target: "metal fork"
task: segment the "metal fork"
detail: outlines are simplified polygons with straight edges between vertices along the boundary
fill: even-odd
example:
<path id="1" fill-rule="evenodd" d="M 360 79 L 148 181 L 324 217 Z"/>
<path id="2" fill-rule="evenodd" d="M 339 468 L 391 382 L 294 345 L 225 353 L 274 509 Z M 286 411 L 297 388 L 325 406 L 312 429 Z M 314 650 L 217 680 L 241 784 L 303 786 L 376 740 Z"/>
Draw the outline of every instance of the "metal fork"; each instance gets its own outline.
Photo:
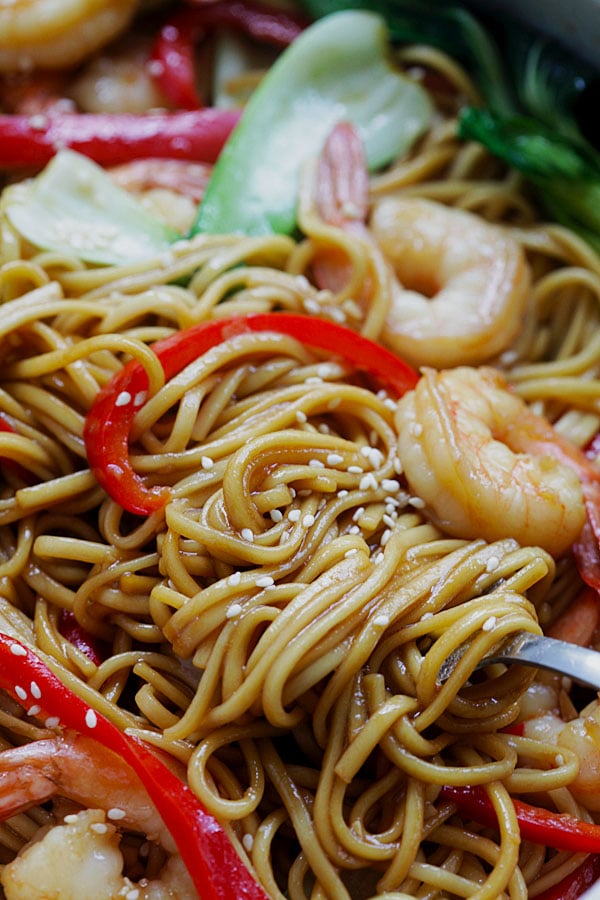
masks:
<path id="1" fill-rule="evenodd" d="M 600 691 L 600 652 L 550 637 L 523 632 L 510 636 L 502 642 L 488 655 L 479 662 L 477 669 L 493 663 L 513 663 L 545 669 L 567 676 L 579 683 Z M 439 677 L 442 682 L 447 679 L 466 650 L 466 646 L 451 654 L 440 669 Z"/>

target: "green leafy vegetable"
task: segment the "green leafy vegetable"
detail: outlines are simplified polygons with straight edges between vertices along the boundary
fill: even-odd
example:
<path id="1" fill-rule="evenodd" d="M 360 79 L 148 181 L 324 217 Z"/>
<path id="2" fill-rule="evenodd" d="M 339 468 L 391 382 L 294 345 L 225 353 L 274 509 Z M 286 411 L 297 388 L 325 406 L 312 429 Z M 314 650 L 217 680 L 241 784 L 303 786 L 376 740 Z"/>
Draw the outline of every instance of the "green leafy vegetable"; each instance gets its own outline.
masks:
<path id="1" fill-rule="evenodd" d="M 166 249 L 180 236 L 171 228 L 154 217 L 128 193 L 117 186 L 100 166 L 78 153 L 70 150 L 61 150 L 40 175 L 28 182 L 15 185 L 5 190 L 3 204 L 9 220 L 21 235 L 33 245 L 44 249 L 72 252 L 80 259 L 97 264 L 122 264 L 148 258 Z"/>
<path id="2" fill-rule="evenodd" d="M 466 107 L 461 113 L 459 133 L 462 138 L 480 141 L 493 153 L 521 172 L 539 189 L 546 209 L 556 220 L 580 233 L 600 252 L 600 155 L 590 147 L 576 145 L 539 121 L 524 117 L 504 119 L 487 110 Z"/>
<path id="3" fill-rule="evenodd" d="M 489 17 L 480 20 L 458 3 L 447 3 L 439 0 L 303 0 L 304 7 L 314 16 L 324 16 L 342 7 L 370 8 L 384 17 L 393 39 L 403 43 L 423 43 L 437 47 L 458 60 L 474 78 L 487 109 L 464 109 L 461 114 L 460 137 L 481 142 L 493 153 L 524 174 L 537 191 L 541 204 L 553 218 L 573 229 L 600 251 L 600 157 L 582 134 L 577 115 L 577 106 L 585 91 L 600 80 L 598 70 L 581 60 L 556 41 L 542 36 L 519 23 Z"/>
<path id="4" fill-rule="evenodd" d="M 475 16 L 461 5 L 448 3 L 442 0 L 365 0 L 304 0 L 303 5 L 312 16 L 321 17 L 342 9 L 361 9 L 370 10 L 384 17 L 392 41 L 403 43 L 422 43 L 442 50 L 461 61 L 472 74 L 487 102 L 494 109 L 507 114 L 515 111 L 513 93 L 506 79 L 502 59 L 497 45 Z"/>
<path id="5" fill-rule="evenodd" d="M 307 160 L 318 153 L 331 127 L 340 120 L 349 120 L 357 127 L 365 144 L 368 163 L 371 168 L 381 167 L 406 150 L 429 125 L 432 113 L 430 101 L 425 91 L 392 68 L 388 60 L 387 30 L 381 18 L 369 12 L 345 11 L 326 18 L 307 29 L 278 59 L 250 100 L 239 123 L 222 152 L 209 183 L 193 232 L 261 234 L 293 232 L 296 221 L 296 209 L 301 170 Z"/>

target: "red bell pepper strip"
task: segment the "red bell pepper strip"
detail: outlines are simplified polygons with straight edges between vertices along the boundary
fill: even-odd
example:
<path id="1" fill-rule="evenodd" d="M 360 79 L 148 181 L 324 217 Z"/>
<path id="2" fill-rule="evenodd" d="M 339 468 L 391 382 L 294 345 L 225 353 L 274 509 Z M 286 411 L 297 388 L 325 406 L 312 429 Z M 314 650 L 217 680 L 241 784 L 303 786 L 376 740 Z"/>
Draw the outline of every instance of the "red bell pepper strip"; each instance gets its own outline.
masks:
<path id="1" fill-rule="evenodd" d="M 573 872 L 566 876 L 559 882 L 536 896 L 536 900 L 576 900 L 583 895 L 585 891 L 600 879 L 600 855 L 592 854 L 586 858 L 582 864 Z"/>
<path id="2" fill-rule="evenodd" d="M 39 168 L 45 165 L 59 149 L 68 148 L 79 152 L 103 166 L 111 166 L 143 158 L 158 157 L 210 163 L 215 161 L 240 116 L 240 111 L 207 108 L 202 110 L 171 112 L 155 112 L 142 115 L 128 114 L 55 113 L 35 116 L 0 115 L 0 168 Z"/>
<path id="3" fill-rule="evenodd" d="M 121 757 L 137 774 L 174 839 L 202 900 L 268 900 L 266 893 L 254 879 L 218 821 L 207 811 L 189 788 L 139 739 L 125 734 L 66 687 L 41 659 L 29 648 L 5 633 L 0 632 L 0 684 L 22 707 L 38 706 L 42 717 L 57 717 L 62 727 L 92 738 Z M 31 699 L 23 699 L 23 694 L 29 695 Z M 30 694 L 34 683 L 36 692 Z"/>
<path id="4" fill-rule="evenodd" d="M 316 317 L 284 313 L 269 313 L 219 319 L 199 324 L 155 343 L 152 348 L 161 362 L 167 381 L 204 352 L 228 339 L 244 334 L 267 332 L 291 336 L 309 347 L 327 351 L 360 369 L 366 370 L 399 395 L 414 387 L 418 379 L 417 373 L 390 351 L 357 333 L 337 324 Z M 169 488 L 160 486 L 148 487 L 132 468 L 128 454 L 129 435 L 134 416 L 144 401 L 148 383 L 146 372 L 139 363 L 132 360 L 99 393 L 86 418 L 84 429 L 84 438 L 89 465 L 97 480 L 110 496 L 126 510 L 139 515 L 147 515 L 163 507 L 169 497 Z"/>
<path id="5" fill-rule="evenodd" d="M 58 630 L 60 634 L 94 663 L 99 666 L 110 654 L 110 648 L 107 643 L 82 627 L 77 621 L 73 612 L 69 610 L 62 609 L 58 621 Z"/>
<path id="6" fill-rule="evenodd" d="M 600 825 L 586 822 L 570 815 L 552 812 L 540 807 L 533 806 L 518 799 L 513 799 L 517 819 L 522 839 L 556 849 L 577 853 L 600 853 Z M 494 827 L 497 823 L 496 813 L 484 788 L 480 786 L 466 787 L 444 786 L 440 793 L 441 798 L 455 803 L 458 809 L 475 821 L 487 827 Z"/>
<path id="7" fill-rule="evenodd" d="M 195 73 L 195 45 L 210 31 L 223 26 L 241 31 L 260 41 L 279 47 L 285 47 L 293 41 L 308 23 L 296 15 L 259 4 L 242 0 L 220 0 L 220 2 L 207 3 L 176 13 L 169 18 L 160 30 L 151 53 L 149 69 L 160 89 L 169 100 L 178 107 L 191 109 L 200 107 L 202 103 L 197 91 Z"/>

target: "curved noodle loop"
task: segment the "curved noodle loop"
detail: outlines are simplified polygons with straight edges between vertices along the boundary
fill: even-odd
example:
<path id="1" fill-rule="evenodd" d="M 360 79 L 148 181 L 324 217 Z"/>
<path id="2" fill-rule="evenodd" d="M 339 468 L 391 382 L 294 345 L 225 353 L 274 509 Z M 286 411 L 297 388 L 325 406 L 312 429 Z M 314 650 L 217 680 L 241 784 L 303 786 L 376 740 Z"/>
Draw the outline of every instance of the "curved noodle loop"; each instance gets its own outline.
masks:
<path id="1" fill-rule="evenodd" d="M 328 222 L 302 187 L 301 237 L 206 235 L 176 242 L 162 257 L 127 266 L 89 268 L 72 255 L 34 251 L 0 214 L 0 629 L 41 650 L 66 685 L 118 725 L 165 752 L 187 773 L 190 787 L 219 819 L 273 900 L 361 900 L 395 896 L 528 900 L 576 870 L 581 856 L 522 838 L 514 800 L 536 801 L 553 811 L 600 821 L 593 789 L 578 771 L 594 773 L 599 757 L 586 731 L 597 729 L 597 705 L 578 713 L 578 694 L 564 681 L 523 667 L 478 666 L 500 640 L 519 632 L 554 632 L 575 613 L 597 552 L 600 406 L 600 262 L 591 249 L 567 230 L 541 222 L 518 177 L 455 135 L 460 96 L 474 96 L 463 72 L 435 51 L 407 47 L 398 58 L 443 75 L 426 80 L 438 110 L 432 129 L 412 152 L 363 184 L 372 230 Z M 343 357 L 311 349 L 311 343 L 270 332 L 225 339 L 169 377 L 152 345 L 201 323 L 273 311 L 316 316 L 395 347 L 425 369 L 417 386 L 401 398 Z M 106 494 L 90 470 L 83 433 L 99 392 L 129 365 L 142 365 L 150 390 L 133 409 L 124 452 L 143 486 L 167 486 L 169 502 L 148 516 L 134 515 Z M 412 302 L 405 289 L 435 290 L 421 279 L 434 251 L 439 282 L 467 278 L 467 304 L 424 296 L 419 301 L 436 330 L 403 344 L 398 317 Z M 53 835 L 69 807 L 61 797 L 0 824 L 1 863 L 16 857 L 42 825 Z M 0 695 L 1 749 L 59 741 L 52 722 L 41 723 Z M 495 811 L 497 827 L 474 820 L 442 790 L 479 786 Z M 137 836 L 126 836 L 137 878 L 151 880 L 164 861 Z M 598 606 L 593 611 L 580 640 L 598 647 Z M 495 288 L 482 316 L 478 296 L 494 282 Z M 449 678 L 440 677 L 448 656 L 457 660 Z M 414 249 L 420 240 L 427 250 L 424 263 Z M 497 368 L 469 368 L 483 359 Z"/>

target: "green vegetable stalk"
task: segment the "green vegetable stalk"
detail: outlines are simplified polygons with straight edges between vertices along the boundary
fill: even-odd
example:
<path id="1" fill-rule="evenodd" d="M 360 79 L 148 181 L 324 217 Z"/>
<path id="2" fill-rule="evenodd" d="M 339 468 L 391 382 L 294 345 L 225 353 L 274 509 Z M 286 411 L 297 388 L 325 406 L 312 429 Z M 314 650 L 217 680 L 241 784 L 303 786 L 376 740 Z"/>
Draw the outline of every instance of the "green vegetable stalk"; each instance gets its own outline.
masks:
<path id="1" fill-rule="evenodd" d="M 251 98 L 238 125 L 221 153 L 192 232 L 260 234 L 293 232 L 296 221 L 296 210 L 301 172 L 307 160 L 317 156 L 332 126 L 342 120 L 351 121 L 358 129 L 363 140 L 370 169 L 381 167 L 408 149 L 429 125 L 432 113 L 431 104 L 425 91 L 392 67 L 388 58 L 388 34 L 383 20 L 370 11 L 342 11 L 326 17 L 303 32 L 275 63 Z"/>

